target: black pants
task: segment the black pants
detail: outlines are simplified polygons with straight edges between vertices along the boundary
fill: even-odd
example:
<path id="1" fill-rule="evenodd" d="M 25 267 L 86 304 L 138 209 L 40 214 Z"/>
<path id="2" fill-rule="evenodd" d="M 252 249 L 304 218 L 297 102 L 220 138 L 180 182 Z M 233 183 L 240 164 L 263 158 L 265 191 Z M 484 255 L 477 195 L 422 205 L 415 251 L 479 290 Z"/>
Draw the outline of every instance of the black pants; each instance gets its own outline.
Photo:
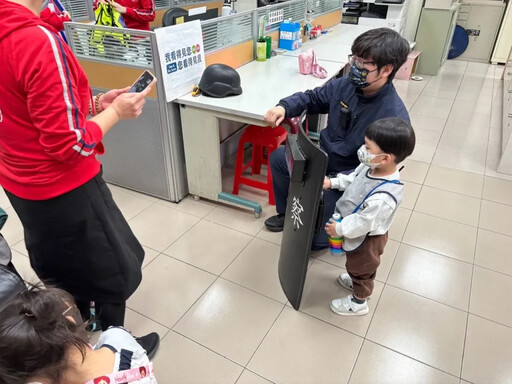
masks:
<path id="1" fill-rule="evenodd" d="M 287 199 L 290 186 L 290 177 L 287 163 L 284 152 L 284 148 L 280 147 L 270 154 L 270 164 L 273 182 L 273 187 L 276 204 L 276 210 L 278 214 L 285 214 L 287 203 Z M 333 214 L 337 200 L 342 196 L 343 192 L 338 190 L 323 190 L 324 204 L 324 215 L 322 223 L 327 223 Z M 329 247 L 328 236 L 322 225 L 318 232 L 314 235 L 312 243 L 312 249 L 317 250 Z"/>
<path id="2" fill-rule="evenodd" d="M 123 326 L 125 317 L 126 307 L 126 302 L 115 304 L 109 304 L 95 303 L 96 319 L 100 321 L 102 326 L 104 330 L 111 326 Z M 82 301 L 78 301 L 77 306 L 81 314 L 84 321 L 90 319 L 90 302 Z"/>
<path id="3" fill-rule="evenodd" d="M 127 299 L 136 289 L 142 278 L 141 267 L 144 257 L 144 250 L 133 234 L 128 224 L 113 200 L 110 192 L 100 174 L 78 188 L 55 198 L 42 201 L 37 201 L 22 199 L 6 191 L 7 195 L 20 219 L 24 227 L 26 245 L 32 267 L 42 281 L 65 290 L 72 294 L 79 303 L 92 301 L 103 304 L 123 305 Z"/>

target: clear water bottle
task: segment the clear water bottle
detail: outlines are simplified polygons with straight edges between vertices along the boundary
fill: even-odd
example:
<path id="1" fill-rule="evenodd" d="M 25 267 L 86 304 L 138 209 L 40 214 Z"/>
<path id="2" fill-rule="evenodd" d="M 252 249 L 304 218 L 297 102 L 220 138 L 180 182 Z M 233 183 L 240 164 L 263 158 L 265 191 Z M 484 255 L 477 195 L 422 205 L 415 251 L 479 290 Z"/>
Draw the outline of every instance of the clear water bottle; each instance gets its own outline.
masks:
<path id="1" fill-rule="evenodd" d="M 329 236 L 329 244 L 330 252 L 332 256 L 342 256 L 344 252 L 343 248 L 342 247 L 343 241 L 343 237 L 333 237 Z M 334 213 L 331 219 L 337 222 L 341 222 L 342 219 L 340 214 L 338 213 Z"/>

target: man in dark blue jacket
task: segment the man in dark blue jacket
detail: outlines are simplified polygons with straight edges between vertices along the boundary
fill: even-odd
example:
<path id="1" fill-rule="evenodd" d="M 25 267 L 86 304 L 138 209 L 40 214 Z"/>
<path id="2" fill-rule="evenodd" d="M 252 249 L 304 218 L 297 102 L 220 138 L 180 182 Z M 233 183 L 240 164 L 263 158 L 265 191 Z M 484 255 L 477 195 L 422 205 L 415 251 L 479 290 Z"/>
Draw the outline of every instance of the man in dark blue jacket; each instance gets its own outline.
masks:
<path id="1" fill-rule="evenodd" d="M 327 175 L 334 175 L 338 173 L 349 173 L 359 165 L 357 150 L 364 142 L 364 135 L 367 127 L 376 120 L 389 117 L 397 117 L 410 121 L 407 110 L 392 84 L 394 75 L 406 60 L 410 49 L 407 41 L 396 32 L 387 28 L 373 29 L 358 36 L 351 47 L 352 53 L 349 57 L 351 68 L 348 76 L 332 80 L 323 86 L 287 97 L 279 101 L 278 105 L 266 113 L 265 120 L 272 125 L 279 125 L 285 117 L 299 116 L 306 109 L 308 114 L 328 114 L 328 125 L 320 134 L 320 146 L 328 155 Z M 277 215 L 268 218 L 264 223 L 269 231 L 278 232 L 283 230 L 286 206 L 290 180 L 283 147 L 270 154 L 270 165 L 272 173 Z M 324 190 L 324 199 L 325 209 L 323 222 L 327 222 L 334 211 L 335 204 L 343 192 L 335 190 Z M 320 249 L 328 247 L 328 236 L 322 228 L 313 240 L 313 249 Z"/>

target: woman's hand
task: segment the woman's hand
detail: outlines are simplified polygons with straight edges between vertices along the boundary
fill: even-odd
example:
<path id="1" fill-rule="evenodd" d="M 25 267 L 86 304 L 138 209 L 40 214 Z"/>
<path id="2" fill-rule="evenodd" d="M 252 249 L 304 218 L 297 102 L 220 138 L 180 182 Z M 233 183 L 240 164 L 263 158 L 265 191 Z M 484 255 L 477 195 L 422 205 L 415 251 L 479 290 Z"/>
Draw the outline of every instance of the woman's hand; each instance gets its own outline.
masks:
<path id="1" fill-rule="evenodd" d="M 330 219 L 328 223 L 325 226 L 325 231 L 330 237 L 335 238 L 340 237 L 340 236 L 336 231 L 336 224 L 337 222 L 331 219 Z"/>
<path id="2" fill-rule="evenodd" d="M 156 82 L 155 78 L 152 83 L 145 89 L 141 92 L 137 93 L 122 93 L 115 97 L 112 102 L 110 106 L 115 110 L 121 120 L 134 119 L 138 117 L 142 112 L 143 107 L 145 103 L 145 98 L 151 91 L 153 86 Z"/>
<path id="3" fill-rule="evenodd" d="M 116 98 L 120 95 L 127 92 L 130 88 L 131 87 L 127 87 L 122 89 L 117 89 L 111 90 L 100 97 L 99 102 L 100 110 L 102 111 L 109 107 Z"/>
<path id="4" fill-rule="evenodd" d="M 284 108 L 281 106 L 277 106 L 266 112 L 264 117 L 265 121 L 273 126 L 277 126 L 284 120 L 286 112 Z"/>
<path id="5" fill-rule="evenodd" d="M 112 0 L 108 3 L 113 6 L 113 8 L 121 14 L 125 14 L 127 10 L 126 7 L 123 6 L 119 4 Z"/>

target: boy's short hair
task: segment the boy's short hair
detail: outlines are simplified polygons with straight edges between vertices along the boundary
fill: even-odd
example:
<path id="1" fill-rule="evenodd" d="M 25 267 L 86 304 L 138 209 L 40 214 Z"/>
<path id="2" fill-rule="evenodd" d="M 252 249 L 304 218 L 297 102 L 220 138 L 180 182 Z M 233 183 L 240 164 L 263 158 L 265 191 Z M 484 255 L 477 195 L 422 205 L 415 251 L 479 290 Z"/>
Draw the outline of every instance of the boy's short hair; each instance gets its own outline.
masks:
<path id="1" fill-rule="evenodd" d="M 353 43 L 351 49 L 353 54 L 363 59 L 370 59 L 375 63 L 379 69 L 389 64 L 393 65 L 393 70 L 387 79 L 392 80 L 399 69 L 405 62 L 410 51 L 410 46 L 407 40 L 402 37 L 394 30 L 387 28 L 376 28 L 368 31 L 358 36 Z"/>
<path id="2" fill-rule="evenodd" d="M 410 123 L 400 118 L 391 117 L 380 119 L 374 122 L 367 128 L 365 136 L 377 144 L 384 153 L 390 154 L 394 155 L 396 164 L 400 163 L 406 158 L 412 154 L 415 146 L 415 133 Z"/>

